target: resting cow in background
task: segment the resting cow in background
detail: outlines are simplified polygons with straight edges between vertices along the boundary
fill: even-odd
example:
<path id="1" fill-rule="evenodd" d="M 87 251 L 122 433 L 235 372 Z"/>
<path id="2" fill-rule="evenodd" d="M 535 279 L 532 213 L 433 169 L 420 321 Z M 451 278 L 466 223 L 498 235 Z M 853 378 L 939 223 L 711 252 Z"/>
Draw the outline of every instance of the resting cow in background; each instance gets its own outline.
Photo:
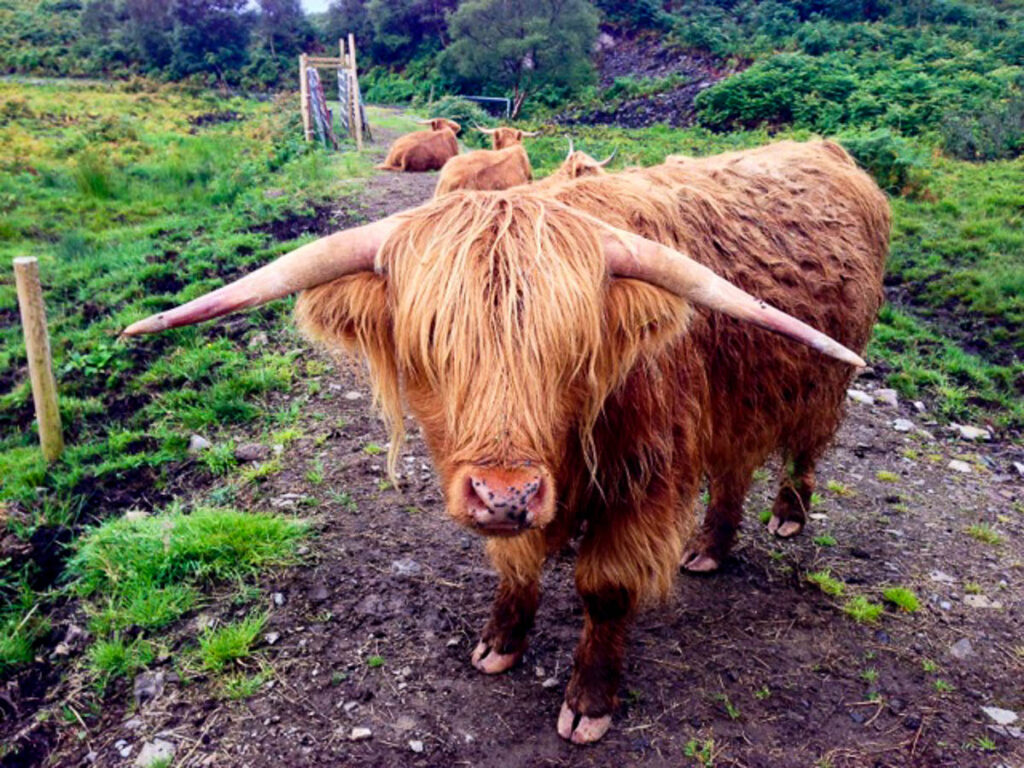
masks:
<path id="1" fill-rule="evenodd" d="M 532 190 L 548 190 L 561 185 L 568 181 L 587 176 L 594 176 L 606 173 L 605 168 L 615 156 L 616 150 L 603 160 L 599 161 L 584 152 L 574 150 L 574 142 L 570 139 L 569 151 L 566 158 L 560 167 L 548 176 L 532 184 Z"/>
<path id="2" fill-rule="evenodd" d="M 501 190 L 530 182 L 532 178 L 532 170 L 529 158 L 521 142 L 523 137 L 531 137 L 537 134 L 507 127 L 485 129 L 477 127 L 479 131 L 491 135 L 494 149 L 490 150 L 475 150 L 456 157 L 442 169 L 435 191 L 435 196 L 462 189 L 475 190 Z"/>
<path id="3" fill-rule="evenodd" d="M 450 158 L 458 156 L 459 150 L 456 138 L 462 127 L 456 122 L 443 118 L 435 118 L 418 122 L 431 125 L 431 130 L 418 131 L 404 135 L 395 140 L 390 148 L 385 162 L 377 166 L 378 169 L 414 172 L 440 170 Z"/>
<path id="4" fill-rule="evenodd" d="M 802 519 L 815 459 L 835 433 L 848 385 L 879 307 L 889 231 L 887 198 L 836 144 L 779 144 L 757 152 L 714 157 L 682 169 L 671 164 L 579 179 L 545 192 L 451 193 L 412 210 L 309 243 L 229 286 L 128 327 L 130 335 L 190 324 L 302 290 L 296 310 L 301 328 L 317 341 L 367 357 L 373 386 L 393 435 L 389 466 L 395 466 L 402 439 L 404 403 L 418 419 L 444 485 L 448 513 L 459 523 L 488 537 L 487 550 L 501 577 L 493 612 L 472 655 L 473 665 L 489 675 L 507 670 L 523 654 L 537 607 L 542 564 L 572 536 L 581 536 L 575 576 L 586 618 L 556 729 L 577 744 L 599 739 L 611 725 L 628 627 L 636 609 L 667 596 L 694 525 L 694 509 L 703 477 L 710 476 L 712 497 L 697 556 L 721 559 L 739 522 L 740 506 L 753 469 L 780 449 L 795 467 L 776 503 L 776 514 L 785 521 Z"/>

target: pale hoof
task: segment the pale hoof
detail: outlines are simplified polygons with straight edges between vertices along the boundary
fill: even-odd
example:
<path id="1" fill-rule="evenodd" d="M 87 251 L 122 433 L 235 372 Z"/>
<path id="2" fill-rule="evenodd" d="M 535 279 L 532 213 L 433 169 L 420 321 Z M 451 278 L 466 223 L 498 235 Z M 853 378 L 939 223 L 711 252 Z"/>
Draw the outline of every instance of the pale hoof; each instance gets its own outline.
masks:
<path id="1" fill-rule="evenodd" d="M 683 556 L 681 563 L 681 567 L 685 570 L 696 573 L 707 573 L 717 571 L 721 564 L 714 558 L 708 555 L 698 551 L 688 551 Z"/>
<path id="2" fill-rule="evenodd" d="M 490 646 L 481 641 L 473 651 L 471 660 L 474 667 L 485 674 L 499 674 L 509 669 L 518 661 L 520 654 L 501 654 L 492 650 Z"/>
<path id="3" fill-rule="evenodd" d="M 790 520 L 784 521 L 773 514 L 767 525 L 769 532 L 781 538 L 790 538 L 800 533 L 804 527 L 802 523 Z"/>
<path id="4" fill-rule="evenodd" d="M 601 739 L 609 729 L 612 721 L 611 715 L 596 718 L 580 715 L 572 711 L 567 704 L 563 702 L 557 725 L 558 732 L 561 737 L 575 744 L 586 744 L 595 742 Z"/>

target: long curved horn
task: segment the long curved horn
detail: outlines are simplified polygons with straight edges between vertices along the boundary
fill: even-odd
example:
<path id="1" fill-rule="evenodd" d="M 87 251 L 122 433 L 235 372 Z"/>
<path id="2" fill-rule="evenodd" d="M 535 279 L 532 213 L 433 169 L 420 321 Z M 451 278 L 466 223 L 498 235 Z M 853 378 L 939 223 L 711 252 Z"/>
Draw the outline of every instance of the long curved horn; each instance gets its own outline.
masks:
<path id="1" fill-rule="evenodd" d="M 572 137 L 569 137 L 569 148 L 568 153 L 565 159 L 568 160 L 572 155 L 574 151 L 574 145 Z"/>
<path id="2" fill-rule="evenodd" d="M 159 313 L 132 324 L 122 332 L 124 336 L 134 336 L 197 323 L 242 309 L 260 305 L 355 272 L 373 270 L 377 251 L 400 222 L 396 215 L 373 223 L 335 233 L 302 246 L 280 257 L 275 261 L 236 281 L 168 311 Z"/>
<path id="3" fill-rule="evenodd" d="M 433 121 L 433 119 L 420 119 L 415 121 L 418 124 L 431 124 Z"/>
<path id="4" fill-rule="evenodd" d="M 665 289 L 687 300 L 791 338 L 824 354 L 858 367 L 866 367 L 865 361 L 855 353 L 820 331 L 752 296 L 686 255 L 653 241 L 599 222 L 605 230 L 604 249 L 611 274 L 642 280 Z"/>
<path id="5" fill-rule="evenodd" d="M 474 128 L 480 132 L 485 134 L 492 135 L 496 133 L 497 129 L 492 129 L 484 128 L 474 123 Z"/>
<path id="6" fill-rule="evenodd" d="M 525 137 L 535 137 L 541 134 L 539 131 L 534 131 L 530 132 L 526 131 L 522 131 L 522 136 Z"/>
<path id="7" fill-rule="evenodd" d="M 601 161 L 597 162 L 597 166 L 603 167 L 607 165 L 617 154 L 617 149 L 616 147 L 608 157 Z"/>

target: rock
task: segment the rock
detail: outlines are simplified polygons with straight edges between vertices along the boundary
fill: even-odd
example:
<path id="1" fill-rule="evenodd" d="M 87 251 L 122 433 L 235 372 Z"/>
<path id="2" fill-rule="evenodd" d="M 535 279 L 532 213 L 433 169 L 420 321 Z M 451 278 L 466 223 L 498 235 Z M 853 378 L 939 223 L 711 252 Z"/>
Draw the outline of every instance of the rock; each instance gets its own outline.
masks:
<path id="1" fill-rule="evenodd" d="M 212 447 L 212 443 L 200 435 L 194 434 L 189 437 L 188 453 L 197 454 Z"/>
<path id="2" fill-rule="evenodd" d="M 360 399 L 363 397 L 362 393 L 353 390 L 345 392 L 343 396 L 345 400 L 351 401 L 355 401 Z"/>
<path id="3" fill-rule="evenodd" d="M 954 643 L 949 649 L 949 653 L 954 659 L 963 660 L 974 654 L 974 651 L 971 642 L 966 638 L 962 638 Z"/>
<path id="4" fill-rule="evenodd" d="M 137 706 L 156 699 L 163 693 L 165 685 L 165 675 L 163 671 L 158 671 L 154 672 L 143 672 L 135 677 L 133 685 L 133 693 L 135 700 Z"/>
<path id="5" fill-rule="evenodd" d="M 858 403 L 866 405 L 874 405 L 874 398 L 864 391 L 855 389 L 847 389 L 847 397 L 851 400 Z"/>
<path id="6" fill-rule="evenodd" d="M 273 645 L 277 643 L 280 638 L 280 633 L 276 632 L 269 632 L 264 635 L 264 641 L 269 645 Z"/>
<path id="7" fill-rule="evenodd" d="M 311 602 L 318 603 L 323 602 L 329 598 L 329 591 L 324 583 L 319 583 L 312 586 L 309 591 L 308 597 Z"/>
<path id="8" fill-rule="evenodd" d="M 271 452 L 270 448 L 259 443 L 245 443 L 235 448 L 234 455 L 237 460 L 243 462 L 261 461 L 269 458 Z"/>
<path id="9" fill-rule="evenodd" d="M 541 684 L 543 689 L 550 689 L 558 686 L 559 682 L 557 677 L 552 676 L 544 680 Z"/>
<path id="10" fill-rule="evenodd" d="M 925 413 L 927 409 L 925 405 L 922 401 L 914 401 L 913 406 L 916 412 L 921 413 Z"/>
<path id="11" fill-rule="evenodd" d="M 898 395 L 895 389 L 879 389 L 873 393 L 875 398 L 884 405 L 895 408 L 898 407 Z"/>
<path id="12" fill-rule="evenodd" d="M 419 754 L 424 751 L 424 745 L 422 741 L 418 740 L 410 740 L 408 744 L 411 750 L 415 753 Z"/>
<path id="13" fill-rule="evenodd" d="M 402 577 L 406 577 L 419 575 L 422 571 L 422 566 L 416 561 L 410 558 L 405 558 L 391 562 L 390 568 L 392 573 Z"/>
<path id="14" fill-rule="evenodd" d="M 73 652 L 78 652 L 83 650 L 89 639 L 90 635 L 87 631 L 72 623 L 68 627 L 62 641 L 58 643 L 54 650 L 54 655 L 59 656 L 68 656 Z"/>
<path id="15" fill-rule="evenodd" d="M 947 465 L 947 468 L 958 472 L 968 474 L 972 472 L 970 464 L 961 460 L 952 459 Z"/>
<path id="16" fill-rule="evenodd" d="M 951 602 L 944 600 L 939 602 L 939 607 L 943 610 L 947 610 L 945 611 L 951 610 L 952 606 Z"/>
<path id="17" fill-rule="evenodd" d="M 133 748 L 126 740 L 122 739 L 115 742 L 114 747 L 122 758 L 126 758 L 130 756 Z"/>
<path id="18" fill-rule="evenodd" d="M 913 431 L 915 429 L 915 425 L 910 420 L 899 418 L 901 419 L 895 419 L 892 423 L 892 427 L 895 431 L 904 433 Z"/>
<path id="19" fill-rule="evenodd" d="M 991 433 L 986 429 L 957 424 L 951 424 L 950 429 L 958 434 L 961 439 L 972 441 L 990 441 L 992 437 Z"/>
<path id="20" fill-rule="evenodd" d="M 281 607 L 286 603 L 286 599 L 283 593 L 279 592 L 274 592 L 272 595 L 272 600 L 276 607 Z"/>
<path id="21" fill-rule="evenodd" d="M 455 647 L 459 645 L 461 641 L 459 637 L 451 637 L 446 643 L 446 647 Z"/>
<path id="22" fill-rule="evenodd" d="M 400 732 L 407 732 L 416 729 L 416 721 L 411 717 L 407 715 L 402 715 L 397 720 L 395 724 L 395 729 Z"/>
<path id="23" fill-rule="evenodd" d="M 963 603 L 972 608 L 988 608 L 999 609 L 1003 607 L 1000 602 L 992 600 L 984 595 L 972 594 L 964 596 Z"/>
<path id="24" fill-rule="evenodd" d="M 955 584 L 956 578 L 940 570 L 932 570 L 930 576 L 931 580 L 933 581 L 950 584 Z"/>
<path id="25" fill-rule="evenodd" d="M 1011 725 L 1019 720 L 1019 716 L 1013 711 L 995 707 L 981 707 L 983 712 L 998 725 L 1006 726 Z"/>
<path id="26" fill-rule="evenodd" d="M 364 727 L 357 727 L 352 729 L 349 737 L 351 741 L 359 741 L 368 739 L 372 737 L 372 733 L 371 729 Z"/>
<path id="27" fill-rule="evenodd" d="M 248 343 L 248 347 L 251 348 L 266 347 L 269 343 L 269 338 L 265 332 L 258 332 L 252 336 Z"/>
<path id="28" fill-rule="evenodd" d="M 139 768 L 147 768 L 157 762 L 161 761 L 165 764 L 169 765 L 175 754 L 175 745 L 168 741 L 157 738 L 152 741 L 144 743 L 138 756 L 135 761 L 135 765 Z"/>
<path id="29" fill-rule="evenodd" d="M 1024 479 L 1024 463 L 1020 462 L 1013 462 L 1013 466 L 1016 472 Z"/>
<path id="30" fill-rule="evenodd" d="M 358 706 L 358 702 L 354 700 L 350 700 L 343 703 L 343 708 L 346 713 L 348 713 Z"/>

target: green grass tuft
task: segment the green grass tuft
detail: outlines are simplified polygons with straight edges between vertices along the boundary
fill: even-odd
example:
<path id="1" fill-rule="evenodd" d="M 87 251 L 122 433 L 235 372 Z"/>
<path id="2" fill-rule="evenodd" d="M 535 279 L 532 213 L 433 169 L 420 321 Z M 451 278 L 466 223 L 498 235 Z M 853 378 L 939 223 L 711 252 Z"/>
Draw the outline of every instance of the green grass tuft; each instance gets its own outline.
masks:
<path id="1" fill-rule="evenodd" d="M 870 602 L 866 597 L 859 595 L 848 600 L 843 606 L 843 611 L 857 622 L 860 623 L 869 624 L 877 622 L 883 612 L 883 607 L 878 604 Z"/>
<path id="2" fill-rule="evenodd" d="M 843 595 L 846 586 L 840 581 L 831 576 L 830 571 L 826 569 L 821 571 L 809 573 L 807 576 L 807 580 L 818 587 L 824 593 L 830 596 L 837 597 Z"/>
<path id="3" fill-rule="evenodd" d="M 1002 536 L 988 523 L 973 524 L 966 528 L 966 533 L 973 538 L 981 542 L 994 546 L 1000 546 L 1004 540 Z"/>
<path id="4" fill-rule="evenodd" d="M 919 601 L 914 592 L 909 589 L 902 587 L 890 587 L 883 590 L 883 597 L 885 601 L 891 603 L 899 609 L 905 612 L 912 613 L 918 611 L 920 606 Z"/>
<path id="5" fill-rule="evenodd" d="M 214 629 L 208 628 L 199 636 L 199 659 L 202 667 L 208 671 L 221 672 L 231 663 L 249 657 L 254 643 L 265 625 L 268 615 L 264 614 L 251 614 L 241 621 Z"/>

